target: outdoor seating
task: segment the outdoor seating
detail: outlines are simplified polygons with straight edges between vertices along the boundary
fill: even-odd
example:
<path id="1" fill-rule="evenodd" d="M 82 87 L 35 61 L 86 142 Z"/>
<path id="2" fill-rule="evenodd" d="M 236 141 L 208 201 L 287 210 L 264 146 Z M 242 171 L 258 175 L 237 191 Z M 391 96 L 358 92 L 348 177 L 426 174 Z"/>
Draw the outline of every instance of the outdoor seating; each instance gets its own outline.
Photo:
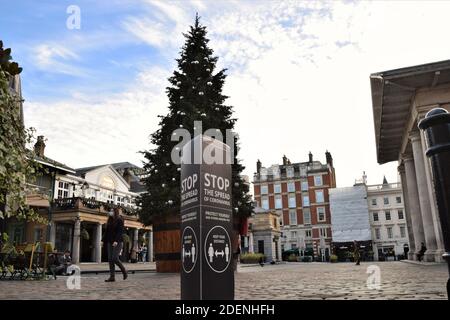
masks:
<path id="1" fill-rule="evenodd" d="M 49 259 L 49 256 L 56 257 L 63 253 L 54 252 L 50 243 L 41 244 L 39 241 L 34 244 L 23 244 L 19 245 L 5 244 L 0 252 L 0 280 L 33 280 L 46 279 L 49 274 L 56 278 L 56 276 L 53 268 L 51 268 L 52 264 L 52 258 Z"/>

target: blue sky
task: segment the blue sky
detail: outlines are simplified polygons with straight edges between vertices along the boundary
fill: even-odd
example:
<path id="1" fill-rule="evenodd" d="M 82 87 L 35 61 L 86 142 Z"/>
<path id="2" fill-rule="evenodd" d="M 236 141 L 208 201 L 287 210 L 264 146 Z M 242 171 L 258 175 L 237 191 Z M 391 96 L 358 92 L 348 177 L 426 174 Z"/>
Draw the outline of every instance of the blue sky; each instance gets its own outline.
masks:
<path id="1" fill-rule="evenodd" d="M 165 90 L 183 42 L 182 32 L 186 32 L 198 11 L 207 28 L 211 46 L 219 58 L 219 68 L 227 68 L 228 77 L 224 88 L 238 120 L 236 129 L 241 137 L 241 155 L 248 175 L 252 178 L 257 158 L 266 166 L 281 162 L 284 153 L 293 162 L 307 161 L 310 150 L 316 159 L 324 161 L 327 148 L 332 153 L 336 169 L 338 186 L 349 186 L 366 171 L 369 183 L 380 183 L 385 174 L 390 182 L 397 179 L 396 162 L 381 166 L 377 165 L 369 79 L 370 73 L 447 59 L 450 55 L 450 43 L 444 40 L 450 25 L 450 2 L 390 1 L 339 2 L 247 0 L 200 1 L 196 0 L 169 1 L 149 0 L 67 1 L 21 1 L 3 2 L 2 10 L 9 13 L 0 19 L 0 37 L 6 47 L 11 47 L 14 59 L 23 67 L 22 82 L 26 126 L 34 127 L 47 138 L 46 155 L 75 168 L 112 162 L 129 161 L 139 165 L 142 159 L 138 151 L 150 148 L 148 135 L 157 129 L 158 115 L 166 113 L 168 103 Z M 71 30 L 66 27 L 68 5 L 78 5 L 81 11 L 81 30 Z"/>

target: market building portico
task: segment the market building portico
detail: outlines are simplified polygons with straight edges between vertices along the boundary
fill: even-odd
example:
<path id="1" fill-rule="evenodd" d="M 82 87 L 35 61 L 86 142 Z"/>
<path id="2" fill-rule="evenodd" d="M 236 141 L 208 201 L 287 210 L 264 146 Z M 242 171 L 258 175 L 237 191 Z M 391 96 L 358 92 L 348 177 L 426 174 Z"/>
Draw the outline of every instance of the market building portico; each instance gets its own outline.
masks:
<path id="1" fill-rule="evenodd" d="M 423 133 L 418 129 L 417 125 L 431 109 L 439 107 L 450 111 L 450 60 L 376 73 L 370 75 L 378 163 L 382 164 L 398 160 L 398 170 L 402 181 L 407 219 L 407 228 L 412 231 L 408 233 L 410 246 L 409 259 L 416 259 L 424 243 L 427 249 L 424 257 L 425 261 L 437 261 L 442 262 L 442 255 L 444 251 L 442 233 L 437 210 L 431 167 L 429 160 L 425 154 L 427 147 Z"/>

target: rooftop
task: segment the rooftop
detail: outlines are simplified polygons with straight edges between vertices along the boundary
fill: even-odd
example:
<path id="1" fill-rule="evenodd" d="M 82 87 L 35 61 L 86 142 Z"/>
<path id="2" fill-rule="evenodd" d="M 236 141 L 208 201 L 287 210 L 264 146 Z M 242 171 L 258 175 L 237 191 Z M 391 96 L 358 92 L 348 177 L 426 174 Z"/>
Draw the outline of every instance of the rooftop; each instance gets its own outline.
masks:
<path id="1" fill-rule="evenodd" d="M 398 160 L 402 142 L 402 139 L 410 113 L 411 101 L 417 89 L 424 88 L 432 88 L 444 84 L 450 83 L 450 60 L 443 61 L 374 73 L 370 77 L 375 133 L 377 152 L 377 159 L 379 164 L 383 164 L 389 162 Z"/>

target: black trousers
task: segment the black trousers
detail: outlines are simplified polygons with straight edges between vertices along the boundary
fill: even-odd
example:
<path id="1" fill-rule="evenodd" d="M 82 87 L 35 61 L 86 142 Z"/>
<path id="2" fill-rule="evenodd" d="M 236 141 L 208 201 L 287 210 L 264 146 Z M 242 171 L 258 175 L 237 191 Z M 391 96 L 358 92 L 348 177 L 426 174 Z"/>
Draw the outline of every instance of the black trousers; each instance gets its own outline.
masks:
<path id="1" fill-rule="evenodd" d="M 123 247 L 123 242 L 119 242 L 114 248 L 112 245 L 112 243 L 108 243 L 107 250 L 108 248 L 108 259 L 110 271 L 110 276 L 111 278 L 115 278 L 115 265 L 117 265 L 120 269 L 123 274 L 125 274 L 126 270 L 119 258 L 120 253 Z"/>

